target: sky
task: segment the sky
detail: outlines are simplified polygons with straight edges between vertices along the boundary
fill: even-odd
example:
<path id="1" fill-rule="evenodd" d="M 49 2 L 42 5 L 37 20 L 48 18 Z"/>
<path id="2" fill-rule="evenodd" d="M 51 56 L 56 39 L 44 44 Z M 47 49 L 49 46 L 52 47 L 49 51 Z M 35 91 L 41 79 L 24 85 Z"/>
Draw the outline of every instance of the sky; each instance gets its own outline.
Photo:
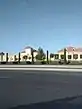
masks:
<path id="1" fill-rule="evenodd" d="M 30 46 L 36 48 L 34 49 L 38 49 L 38 47 L 42 47 L 45 51 L 48 50 L 51 52 L 56 52 L 56 51 L 61 49 L 64 47 L 69 46 L 82 47 L 82 0 L 0 0 L 0 51 L 11 52 L 16 52 L 20 51 L 27 46 Z"/>

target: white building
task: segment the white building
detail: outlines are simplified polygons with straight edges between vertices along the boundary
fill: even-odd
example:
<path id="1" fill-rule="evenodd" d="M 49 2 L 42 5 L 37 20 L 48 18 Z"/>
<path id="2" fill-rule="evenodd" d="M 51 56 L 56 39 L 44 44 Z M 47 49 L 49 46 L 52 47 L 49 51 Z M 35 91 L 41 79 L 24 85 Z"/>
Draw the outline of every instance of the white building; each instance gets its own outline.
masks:
<path id="1" fill-rule="evenodd" d="M 24 48 L 23 51 L 20 52 L 21 61 L 28 60 L 26 61 L 31 61 L 32 59 L 32 50 L 33 52 L 34 60 L 35 58 L 38 53 L 38 51 L 33 48 L 29 46 L 28 46 Z M 27 57 L 27 59 L 23 58 L 26 57 Z"/>
<path id="2" fill-rule="evenodd" d="M 31 54 L 33 50 L 34 61 L 35 60 L 37 60 L 35 58 L 38 53 L 38 51 L 29 46 L 25 47 L 20 53 L 20 61 L 31 61 L 32 59 L 32 55 Z M 8 53 L 8 60 L 9 62 L 18 61 L 19 55 L 19 53 L 13 54 Z M 6 61 L 6 53 L 1 52 L 0 55 L 0 61 L 3 61 L 1 62 Z"/>
<path id="3" fill-rule="evenodd" d="M 76 61 L 82 61 L 82 48 L 70 47 L 66 47 L 66 58 L 67 60 Z M 54 59 L 56 60 L 60 59 L 64 59 L 64 48 L 60 50 L 56 53 L 58 54 L 55 54 Z"/>

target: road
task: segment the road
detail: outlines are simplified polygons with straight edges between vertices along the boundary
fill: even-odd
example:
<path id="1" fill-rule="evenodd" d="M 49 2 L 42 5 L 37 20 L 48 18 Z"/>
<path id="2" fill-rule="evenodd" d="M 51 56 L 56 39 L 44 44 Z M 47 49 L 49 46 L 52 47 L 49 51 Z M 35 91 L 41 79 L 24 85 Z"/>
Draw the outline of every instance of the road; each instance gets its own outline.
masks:
<path id="1" fill-rule="evenodd" d="M 64 72 L 46 71 L 37 71 L 15 70 L 0 70 L 0 109 L 6 109 L 14 106 L 27 104 L 40 102 L 45 101 L 49 101 L 61 98 L 70 97 L 80 95 L 81 97 L 82 93 L 82 73 L 75 73 L 69 72 L 71 73 Z"/>

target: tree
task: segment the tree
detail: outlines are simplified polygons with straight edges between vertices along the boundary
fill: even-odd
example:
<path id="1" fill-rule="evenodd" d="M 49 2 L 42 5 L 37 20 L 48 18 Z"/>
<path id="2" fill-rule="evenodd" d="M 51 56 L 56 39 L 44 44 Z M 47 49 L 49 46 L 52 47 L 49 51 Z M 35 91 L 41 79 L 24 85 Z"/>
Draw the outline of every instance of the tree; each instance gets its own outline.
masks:
<path id="1" fill-rule="evenodd" d="M 18 62 L 20 63 L 21 58 L 20 57 L 20 53 L 19 51 L 18 58 Z"/>
<path id="2" fill-rule="evenodd" d="M 49 56 L 49 51 L 47 49 L 47 64 L 49 64 L 49 58 L 48 60 Z"/>
<path id="3" fill-rule="evenodd" d="M 32 47 L 31 50 L 32 62 L 34 65 L 34 51 Z"/>
<path id="4" fill-rule="evenodd" d="M 64 50 L 64 62 L 66 65 L 66 47 Z"/>
<path id="5" fill-rule="evenodd" d="M 6 53 L 6 62 L 8 62 L 8 53 Z"/>
<path id="6" fill-rule="evenodd" d="M 36 59 L 39 60 L 44 60 L 46 57 L 44 52 L 42 48 L 40 47 L 39 46 L 38 53 L 36 56 Z"/>

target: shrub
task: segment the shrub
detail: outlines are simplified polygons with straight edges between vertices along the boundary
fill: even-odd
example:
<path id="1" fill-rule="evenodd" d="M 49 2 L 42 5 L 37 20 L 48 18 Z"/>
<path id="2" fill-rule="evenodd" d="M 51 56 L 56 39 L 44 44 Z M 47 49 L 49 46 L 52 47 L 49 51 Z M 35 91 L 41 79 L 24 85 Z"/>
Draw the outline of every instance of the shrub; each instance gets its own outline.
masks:
<path id="1" fill-rule="evenodd" d="M 52 61 L 48 64 L 53 65 L 58 65 L 60 63 L 57 61 Z"/>
<path id="2" fill-rule="evenodd" d="M 28 61 L 26 61 L 26 64 L 32 64 L 32 62 Z"/>
<path id="3" fill-rule="evenodd" d="M 59 64 L 64 64 L 64 62 L 65 61 L 61 60 L 60 59 Z"/>
<path id="4" fill-rule="evenodd" d="M 41 64 L 47 64 L 47 62 L 45 61 L 41 61 Z"/>
<path id="5" fill-rule="evenodd" d="M 13 62 L 13 64 L 18 64 L 18 62 Z"/>
<path id="6" fill-rule="evenodd" d="M 6 64 L 6 62 L 1 62 L 1 64 Z"/>

